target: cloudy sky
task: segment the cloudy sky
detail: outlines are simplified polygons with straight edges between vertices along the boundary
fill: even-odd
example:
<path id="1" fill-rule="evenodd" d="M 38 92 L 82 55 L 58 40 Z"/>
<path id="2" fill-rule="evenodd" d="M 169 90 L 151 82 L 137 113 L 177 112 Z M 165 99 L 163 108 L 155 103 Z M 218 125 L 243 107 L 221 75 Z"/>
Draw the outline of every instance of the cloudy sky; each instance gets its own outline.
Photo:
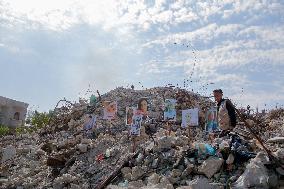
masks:
<path id="1" fill-rule="evenodd" d="M 243 106 L 247 105 L 263 107 L 272 107 L 284 105 L 284 0 L 242 0 L 207 1 L 187 0 L 81 0 L 0 0 L 0 95 L 27 102 L 32 106 L 42 110 L 47 110 L 53 108 L 57 101 L 65 97 L 71 100 L 77 100 L 79 96 L 89 95 L 86 90 L 105 92 L 118 86 L 126 87 L 133 83 L 137 89 L 169 84 L 177 85 L 209 96 L 213 88 L 222 88 L 226 96 Z"/>

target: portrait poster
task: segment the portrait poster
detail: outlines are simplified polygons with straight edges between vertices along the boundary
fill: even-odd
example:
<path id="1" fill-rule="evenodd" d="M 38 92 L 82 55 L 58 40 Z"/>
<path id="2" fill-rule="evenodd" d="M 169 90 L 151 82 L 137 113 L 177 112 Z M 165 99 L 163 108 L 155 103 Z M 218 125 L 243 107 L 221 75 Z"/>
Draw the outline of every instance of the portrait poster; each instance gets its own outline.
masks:
<path id="1" fill-rule="evenodd" d="M 126 125 L 131 125 L 132 123 L 133 116 L 136 114 L 136 109 L 138 108 L 134 107 L 126 107 Z"/>
<path id="2" fill-rule="evenodd" d="M 130 131 L 130 135 L 139 136 L 140 136 L 141 127 L 143 115 L 141 114 L 135 114 L 133 117 L 131 126 Z"/>
<path id="3" fill-rule="evenodd" d="M 140 98 L 137 105 L 137 111 L 138 113 L 143 115 L 144 116 L 148 115 L 148 98 L 142 97 L 144 98 Z"/>
<path id="4" fill-rule="evenodd" d="M 219 130 L 218 125 L 217 112 L 217 108 L 215 107 L 213 107 L 209 109 L 206 113 L 206 132 L 213 132 Z"/>
<path id="5" fill-rule="evenodd" d="M 176 110 L 175 108 L 176 104 L 176 100 L 174 99 L 166 99 L 165 102 L 164 118 L 165 121 L 176 121 Z"/>
<path id="6" fill-rule="evenodd" d="M 96 125 L 96 116 L 94 115 L 92 115 L 88 117 L 84 125 L 84 130 L 89 130 L 93 129 Z"/>
<path id="7" fill-rule="evenodd" d="M 190 126 L 197 126 L 199 125 L 198 112 L 198 108 L 193 108 L 195 109 L 190 109 L 182 110 L 182 122 L 181 126 L 184 128 Z"/>
<path id="8" fill-rule="evenodd" d="M 115 119 L 117 111 L 117 103 L 116 101 L 110 102 L 112 101 L 104 101 L 103 104 L 104 110 L 104 114 L 103 119 L 111 120 Z"/>

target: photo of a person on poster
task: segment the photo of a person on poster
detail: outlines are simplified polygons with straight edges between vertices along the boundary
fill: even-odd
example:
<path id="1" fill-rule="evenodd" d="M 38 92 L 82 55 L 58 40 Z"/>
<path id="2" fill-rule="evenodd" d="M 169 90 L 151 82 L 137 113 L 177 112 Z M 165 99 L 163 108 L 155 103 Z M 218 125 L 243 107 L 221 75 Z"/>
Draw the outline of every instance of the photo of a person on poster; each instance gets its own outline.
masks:
<path id="1" fill-rule="evenodd" d="M 216 131 L 220 128 L 218 128 L 217 113 L 217 108 L 212 108 L 208 110 L 206 114 L 206 132 L 210 132 L 208 133 Z"/>

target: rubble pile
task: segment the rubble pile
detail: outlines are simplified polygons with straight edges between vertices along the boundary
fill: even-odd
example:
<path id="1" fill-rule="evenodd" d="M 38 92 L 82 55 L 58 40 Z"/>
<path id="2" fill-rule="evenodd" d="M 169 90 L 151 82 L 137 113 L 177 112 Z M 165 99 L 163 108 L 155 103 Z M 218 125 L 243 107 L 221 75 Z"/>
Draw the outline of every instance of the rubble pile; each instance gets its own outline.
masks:
<path id="1" fill-rule="evenodd" d="M 265 139 L 268 139 L 274 137 L 279 137 L 284 136 L 284 129 L 283 125 L 284 119 L 284 109 L 278 109 L 270 111 L 264 118 L 265 120 L 264 123 L 266 124 L 266 128 L 265 126 L 267 133 L 266 131 Z"/>
<path id="2" fill-rule="evenodd" d="M 280 108 L 278 109 L 274 109 L 270 111 L 266 114 L 262 114 L 258 113 L 254 114 L 244 114 L 243 116 L 247 118 L 247 121 L 256 133 L 260 134 L 265 141 L 273 137 L 277 137 L 282 136 L 284 135 L 284 129 L 283 125 L 284 119 L 284 109 Z"/>
<path id="3" fill-rule="evenodd" d="M 128 187 L 129 188 L 211 188 L 272 188 L 278 188 L 283 185 L 283 168 L 272 169 L 272 164 L 267 155 L 259 149 L 254 149 L 256 153 L 252 152 L 254 147 L 254 143 L 250 141 L 248 142 L 235 135 L 215 139 L 212 144 L 204 143 L 197 140 L 193 143 L 190 142 L 190 139 L 184 136 L 181 144 L 178 141 L 179 136 L 174 135 L 170 136 L 165 136 L 157 139 L 158 145 L 150 144 L 146 147 L 144 151 L 140 152 L 137 158 L 129 166 L 122 169 L 122 176 L 111 185 L 107 187 L 111 189 Z M 275 157 L 284 160 L 283 148 L 276 148 L 279 150 L 275 153 Z"/>
<path id="4" fill-rule="evenodd" d="M 236 131 L 220 138 L 216 136 L 211 138 L 204 132 L 205 112 L 214 104 L 209 99 L 185 90 L 169 88 L 158 87 L 153 89 L 138 90 L 118 88 L 98 97 L 98 101 L 91 105 L 86 101 L 82 100 L 78 103 L 73 103 L 63 100 L 63 107 L 56 106 L 50 125 L 30 134 L 22 134 L 15 136 L 6 136 L 1 138 L 1 147 L 0 188 L 64 188 L 68 189 L 87 188 L 179 188 L 202 188 L 206 189 L 237 188 L 275 188 L 284 187 L 283 179 L 284 171 L 283 166 L 276 165 L 263 150 L 256 140 L 249 137 L 239 136 Z M 283 134 L 283 116 L 273 116 L 269 115 L 257 118 L 269 129 L 263 131 L 261 136 L 275 157 L 283 163 L 284 159 Z M 135 137 L 136 147 L 133 142 L 134 138 L 129 135 L 129 126 L 125 126 L 125 113 L 126 107 L 136 106 L 141 97 L 148 99 L 149 109 L 149 117 L 155 119 L 152 121 L 146 120 L 142 125 L 140 137 Z M 182 109 L 198 107 L 200 127 L 185 129 L 180 127 Z M 163 121 L 164 101 L 169 98 L 177 98 L 177 121 L 172 123 L 170 132 L 167 123 Z M 118 105 L 117 116 L 115 120 L 109 121 L 102 119 L 103 111 L 102 101 L 117 101 Z M 97 116 L 97 127 L 92 136 L 87 136 L 82 129 L 86 118 L 89 114 Z M 254 128 L 259 127 L 254 120 Z"/>

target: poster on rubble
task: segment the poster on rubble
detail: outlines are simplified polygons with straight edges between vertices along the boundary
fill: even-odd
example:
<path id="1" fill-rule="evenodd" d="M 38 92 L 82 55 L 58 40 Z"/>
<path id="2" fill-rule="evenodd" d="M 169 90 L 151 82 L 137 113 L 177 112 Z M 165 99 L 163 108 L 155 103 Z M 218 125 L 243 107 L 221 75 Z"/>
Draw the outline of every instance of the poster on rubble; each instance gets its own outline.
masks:
<path id="1" fill-rule="evenodd" d="M 166 99 L 165 102 L 164 120 L 167 121 L 176 121 L 176 110 L 175 108 L 176 104 L 176 100 L 174 99 Z"/>
<path id="2" fill-rule="evenodd" d="M 195 109 L 190 109 L 182 110 L 182 122 L 181 126 L 184 128 L 188 127 L 189 126 L 198 126 L 199 123 L 197 122 L 199 121 L 198 118 L 198 108 L 193 108 Z"/>
<path id="3" fill-rule="evenodd" d="M 209 109 L 206 113 L 206 128 L 205 126 L 206 132 L 213 132 L 217 130 L 218 130 L 218 126 L 217 113 L 217 108 L 215 107 L 213 107 Z"/>
<path id="4" fill-rule="evenodd" d="M 88 131 L 93 129 L 96 125 L 96 116 L 94 115 L 89 115 L 86 120 L 83 127 L 85 131 Z"/>
<path id="5" fill-rule="evenodd" d="M 131 126 L 130 130 L 130 134 L 136 136 L 140 136 L 140 133 L 142 121 L 143 115 L 141 114 L 135 114 L 133 117 Z"/>
<path id="6" fill-rule="evenodd" d="M 138 111 L 140 115 L 141 114 L 144 116 L 148 115 L 148 99 L 144 97 L 145 98 L 140 98 L 138 102 L 137 109 L 137 113 Z"/>
<path id="7" fill-rule="evenodd" d="M 136 107 L 126 107 L 126 125 L 131 125 L 132 123 L 133 116 L 136 114 Z"/>
<path id="8" fill-rule="evenodd" d="M 104 114 L 103 119 L 105 119 L 110 120 L 115 119 L 117 110 L 117 103 L 116 101 L 110 102 L 112 101 L 105 101 L 101 104 L 103 104 L 104 110 Z"/>

